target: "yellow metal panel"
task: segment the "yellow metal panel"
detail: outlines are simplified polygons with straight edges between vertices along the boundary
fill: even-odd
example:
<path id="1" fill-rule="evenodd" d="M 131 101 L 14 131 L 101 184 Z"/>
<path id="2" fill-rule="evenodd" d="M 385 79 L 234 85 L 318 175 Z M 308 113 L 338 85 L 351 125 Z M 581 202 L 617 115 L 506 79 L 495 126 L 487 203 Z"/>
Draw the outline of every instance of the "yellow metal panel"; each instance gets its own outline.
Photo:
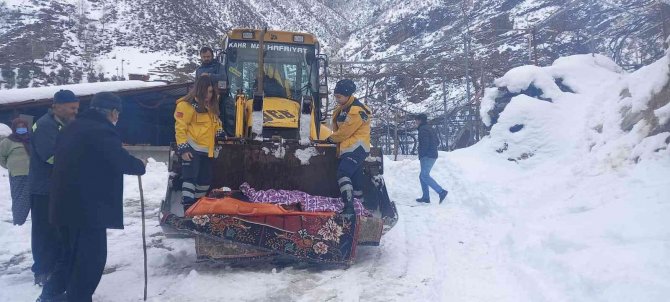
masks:
<path id="1" fill-rule="evenodd" d="M 245 96 L 242 94 L 238 94 L 236 97 L 236 115 L 235 136 L 238 137 L 243 137 L 244 135 L 244 128 L 245 122 L 244 124 L 245 118 L 244 120 L 245 115 L 244 113 L 245 105 L 244 107 L 245 101 Z"/>
<path id="2" fill-rule="evenodd" d="M 289 128 L 298 128 L 298 123 L 300 116 L 300 103 L 288 99 L 277 97 L 265 97 L 263 104 L 263 113 L 264 121 L 263 126 L 266 127 Z"/>
<path id="3" fill-rule="evenodd" d="M 313 120 L 314 122 L 314 112 L 315 108 L 313 107 L 312 106 L 311 116 L 310 135 L 310 139 L 315 140 L 324 140 L 329 137 L 332 133 L 332 130 L 322 123 L 319 123 L 320 131 L 318 139 L 316 136 L 315 126 Z"/>

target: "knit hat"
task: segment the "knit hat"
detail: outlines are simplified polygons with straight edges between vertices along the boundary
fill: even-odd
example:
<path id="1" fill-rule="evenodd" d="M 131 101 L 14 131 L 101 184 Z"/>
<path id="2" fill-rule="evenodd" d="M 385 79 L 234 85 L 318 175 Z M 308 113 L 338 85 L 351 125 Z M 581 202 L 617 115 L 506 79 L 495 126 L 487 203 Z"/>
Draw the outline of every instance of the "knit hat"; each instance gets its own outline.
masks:
<path id="1" fill-rule="evenodd" d="M 53 99 L 53 103 L 58 104 L 66 103 L 79 102 L 79 98 L 78 100 L 75 95 L 72 91 L 68 90 L 59 90 L 59 91 L 55 93 Z"/>
<path id="2" fill-rule="evenodd" d="M 356 86 L 354 82 L 352 80 L 348 79 L 344 79 L 337 82 L 334 91 L 335 94 L 339 94 L 345 96 L 351 96 L 356 90 Z"/>
<path id="3" fill-rule="evenodd" d="M 116 95 L 110 92 L 99 92 L 94 95 L 90 103 L 90 107 L 104 109 L 121 111 L 122 107 L 122 100 Z"/>

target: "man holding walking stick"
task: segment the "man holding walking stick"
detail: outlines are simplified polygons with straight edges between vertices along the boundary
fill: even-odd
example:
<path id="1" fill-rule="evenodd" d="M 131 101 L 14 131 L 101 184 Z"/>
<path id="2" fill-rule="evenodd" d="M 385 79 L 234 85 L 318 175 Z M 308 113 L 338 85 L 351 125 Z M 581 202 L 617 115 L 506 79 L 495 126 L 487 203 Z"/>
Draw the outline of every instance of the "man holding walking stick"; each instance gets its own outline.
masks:
<path id="1" fill-rule="evenodd" d="M 51 276 L 47 281 L 38 301 L 92 301 L 92 296 L 99 283 L 105 266 L 107 254 L 107 244 L 106 229 L 123 229 L 123 174 L 144 175 L 146 162 L 130 155 L 122 146 L 121 138 L 115 127 L 121 112 L 121 98 L 111 93 L 102 92 L 95 95 L 92 100 L 89 109 L 81 114 L 79 118 L 62 131 L 56 144 L 55 160 L 49 208 L 50 221 L 59 228 L 60 239 L 64 252 Z"/>

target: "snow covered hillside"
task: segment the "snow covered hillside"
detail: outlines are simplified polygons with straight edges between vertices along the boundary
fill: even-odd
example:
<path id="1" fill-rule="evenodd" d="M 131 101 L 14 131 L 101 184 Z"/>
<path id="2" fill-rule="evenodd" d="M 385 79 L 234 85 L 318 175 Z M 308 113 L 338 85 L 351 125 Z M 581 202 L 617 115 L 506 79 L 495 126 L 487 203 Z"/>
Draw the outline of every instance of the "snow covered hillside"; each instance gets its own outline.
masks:
<path id="1" fill-rule="evenodd" d="M 151 162 L 143 179 L 148 217 L 149 301 L 666 301 L 670 293 L 670 266 L 666 263 L 670 250 L 670 208 L 669 87 L 670 59 L 666 56 L 634 73 L 626 73 L 606 57 L 585 55 L 562 58 L 545 68 L 526 66 L 514 69 L 495 82 L 499 89 L 488 89 L 482 109 L 487 121 L 506 91 L 514 95 L 495 119 L 490 136 L 470 148 L 448 153 L 441 152 L 432 174 L 450 192 L 445 203 L 424 205 L 413 201 L 420 195 L 418 160 L 386 161 L 385 176 L 391 198 L 396 202 L 401 220 L 384 238 L 380 247 L 359 247 L 357 261 L 350 269 L 318 270 L 305 268 L 264 266 L 243 268 L 220 267 L 195 262 L 193 239 L 168 239 L 163 236 L 156 218 L 167 180 L 166 164 Z M 137 177 L 125 177 L 125 230 L 110 230 L 107 268 L 95 296 L 96 301 L 142 301 L 142 252 Z M 7 171 L 1 170 L 0 183 L 0 301 L 34 301 L 40 289 L 32 285 L 30 246 L 30 221 L 20 228 L 11 226 Z"/>

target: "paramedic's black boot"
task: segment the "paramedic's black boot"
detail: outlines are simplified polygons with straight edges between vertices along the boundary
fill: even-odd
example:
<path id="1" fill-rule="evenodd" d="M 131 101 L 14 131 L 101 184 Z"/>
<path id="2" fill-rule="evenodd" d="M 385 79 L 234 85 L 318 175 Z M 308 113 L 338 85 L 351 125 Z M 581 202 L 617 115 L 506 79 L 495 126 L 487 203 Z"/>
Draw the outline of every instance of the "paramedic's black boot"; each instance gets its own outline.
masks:
<path id="1" fill-rule="evenodd" d="M 346 203 L 345 205 L 342 213 L 345 214 L 357 214 L 355 213 L 355 209 L 353 203 L 354 202 L 349 202 L 351 203 Z"/>

